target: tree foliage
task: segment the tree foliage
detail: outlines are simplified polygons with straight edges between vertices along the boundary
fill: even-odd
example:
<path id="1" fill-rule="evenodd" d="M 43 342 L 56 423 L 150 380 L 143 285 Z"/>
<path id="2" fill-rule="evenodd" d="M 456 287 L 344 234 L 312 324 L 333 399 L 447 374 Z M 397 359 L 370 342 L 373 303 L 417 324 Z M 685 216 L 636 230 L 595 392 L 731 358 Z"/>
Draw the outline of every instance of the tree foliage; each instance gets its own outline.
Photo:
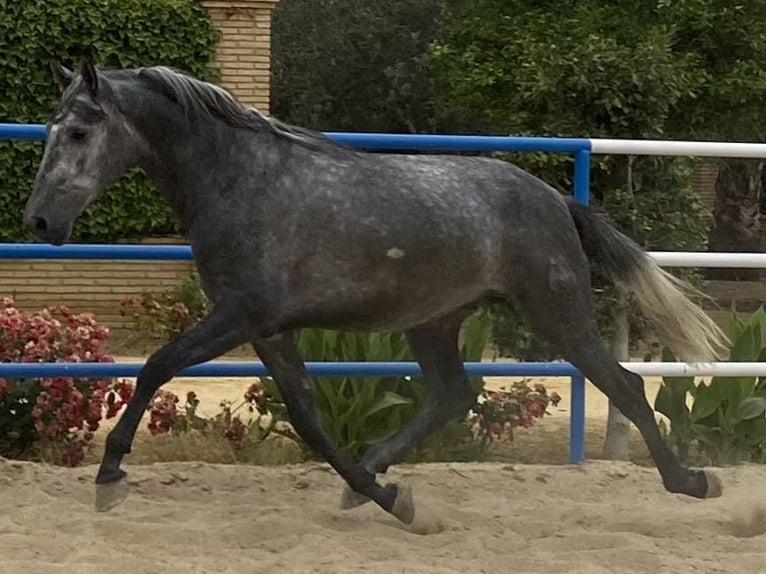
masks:
<path id="1" fill-rule="evenodd" d="M 705 82 L 694 53 L 676 50 L 676 31 L 663 19 L 655 2 L 607 2 L 592 0 L 564 3 L 549 1 L 445 0 L 442 33 L 430 52 L 440 124 L 458 129 L 496 134 L 634 138 L 664 137 L 681 102 L 697 94 Z M 709 215 L 689 186 L 690 163 L 687 159 L 595 157 L 591 178 L 592 195 L 620 229 L 648 249 L 704 249 Z M 528 333 L 513 309 L 496 308 L 496 339 L 506 353 L 534 358 L 551 358 L 551 350 Z M 513 154 L 505 156 L 567 193 L 571 191 L 571 157 L 546 154 Z M 608 285 L 597 285 L 602 330 L 609 334 L 616 294 Z M 646 328 L 633 314 L 634 337 Z"/>
<path id="2" fill-rule="evenodd" d="M 694 73 L 698 80 L 696 88 L 679 101 L 669 122 L 668 131 L 675 137 L 732 141 L 763 141 L 766 136 L 766 109 L 763 105 L 766 89 L 766 1 L 732 2 L 728 0 L 655 0 L 657 16 L 674 35 L 674 51 L 691 55 L 694 63 Z"/>
<path id="3" fill-rule="evenodd" d="M 287 121 L 315 129 L 339 131 L 378 131 L 401 132 L 430 131 L 434 128 L 430 77 L 427 70 L 427 47 L 437 34 L 441 0 L 399 0 L 395 2 L 370 2 L 363 0 L 282 0 L 275 9 L 272 26 L 272 114 Z"/>
<path id="4" fill-rule="evenodd" d="M 210 23 L 206 12 L 196 0 L 105 0 L 98 2 L 86 0 L 0 0 L 0 111 L 2 122 L 44 123 L 55 107 L 60 97 L 48 66 L 49 59 L 56 58 L 72 66 L 84 53 L 93 56 L 99 64 L 116 67 L 132 67 L 162 64 L 175 67 L 200 77 L 209 77 L 208 63 L 212 61 L 218 36 Z M 140 173 L 133 173 L 108 190 L 78 221 L 74 231 L 74 240 L 108 242 L 127 237 L 174 231 L 175 227 L 169 208 Z M 39 142 L 18 142 L 0 141 L 0 241 L 16 241 L 30 238 L 22 227 L 21 212 L 31 189 L 43 147 Z"/>
<path id="5" fill-rule="evenodd" d="M 766 136 L 766 108 L 763 104 L 766 91 L 766 1 L 755 0 L 745 3 L 720 0 L 659 1 L 658 11 L 673 27 L 677 50 L 694 54 L 700 85 L 693 95 L 682 99 L 670 121 L 669 131 L 678 137 L 732 141 L 763 141 Z M 719 166 L 713 224 L 709 244 L 710 251 L 760 251 L 760 209 L 762 190 L 763 164 L 760 160 L 730 159 L 715 160 Z M 706 269 L 706 275 L 711 278 L 726 279 L 757 279 L 762 273 L 757 269 Z"/>

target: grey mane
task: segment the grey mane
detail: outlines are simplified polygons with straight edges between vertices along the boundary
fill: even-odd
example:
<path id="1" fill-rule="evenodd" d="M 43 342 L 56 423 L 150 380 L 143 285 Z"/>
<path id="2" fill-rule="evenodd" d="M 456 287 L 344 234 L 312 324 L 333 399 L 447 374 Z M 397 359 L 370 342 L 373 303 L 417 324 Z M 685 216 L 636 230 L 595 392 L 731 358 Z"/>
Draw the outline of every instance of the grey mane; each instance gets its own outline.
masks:
<path id="1" fill-rule="evenodd" d="M 319 132 L 286 124 L 272 117 L 266 116 L 254 107 L 245 107 L 228 91 L 216 85 L 196 79 L 164 66 L 155 66 L 138 69 L 138 75 L 149 80 L 179 104 L 184 110 L 186 114 L 195 113 L 219 118 L 234 127 L 258 130 L 267 129 L 276 135 L 315 148 L 351 149 L 336 143 Z"/>

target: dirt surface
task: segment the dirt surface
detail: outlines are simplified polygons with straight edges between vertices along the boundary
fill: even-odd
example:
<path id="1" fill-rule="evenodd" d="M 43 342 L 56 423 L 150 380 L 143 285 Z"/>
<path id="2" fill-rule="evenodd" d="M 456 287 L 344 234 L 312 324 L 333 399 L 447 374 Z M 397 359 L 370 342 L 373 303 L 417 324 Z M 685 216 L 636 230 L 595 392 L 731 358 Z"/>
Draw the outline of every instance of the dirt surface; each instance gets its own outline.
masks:
<path id="1" fill-rule="evenodd" d="M 132 492 L 125 502 L 105 514 L 93 511 L 95 465 L 72 469 L 0 460 L 0 573 L 104 573 L 109 567 L 132 573 L 251 573 L 274 569 L 278 572 L 462 573 L 529 572 L 549 573 L 696 572 L 704 573 L 763 572 L 766 564 L 766 468 L 748 465 L 716 470 L 725 485 L 723 498 L 700 500 L 665 493 L 637 432 L 633 431 L 632 462 L 591 461 L 579 467 L 567 466 L 569 383 L 567 379 L 535 379 L 563 396 L 561 407 L 530 429 L 520 431 L 505 456 L 509 462 L 405 465 L 391 470 L 384 479 L 404 482 L 414 489 L 417 512 L 414 524 L 405 527 L 372 504 L 347 513 L 337 509 L 343 482 L 324 464 L 306 463 L 275 467 L 193 462 L 161 462 L 145 465 L 149 451 L 145 429 L 127 463 Z M 193 389 L 213 415 L 221 398 L 239 401 L 248 379 L 183 379 L 173 381 L 164 387 L 181 395 Z M 587 398 L 588 456 L 592 459 L 601 455 L 607 400 L 589 385 Z M 647 396 L 653 402 L 659 380 L 648 379 Z M 507 385 L 511 379 L 489 379 L 490 386 Z M 200 455 L 191 445 L 184 459 Z M 119 361 L 144 360 L 139 357 L 117 357 Z"/>
<path id="2" fill-rule="evenodd" d="M 109 513 L 93 512 L 93 467 L 70 470 L 28 463 L 0 462 L 0 573 L 102 573 L 112 568 L 133 574 L 176 573 L 249 573 L 267 571 L 303 573 L 474 573 L 517 572 L 605 574 L 610 573 L 724 573 L 763 572 L 766 561 L 766 468 L 749 466 L 720 470 L 726 490 L 722 498 L 702 501 L 665 493 L 654 470 L 629 463 L 598 461 L 579 467 L 490 463 L 403 466 L 389 472 L 391 478 L 413 487 L 418 511 L 414 524 L 406 528 L 372 504 L 346 513 L 337 509 L 341 480 L 324 464 L 263 467 L 185 463 L 162 463 L 131 468 L 132 495 Z"/>

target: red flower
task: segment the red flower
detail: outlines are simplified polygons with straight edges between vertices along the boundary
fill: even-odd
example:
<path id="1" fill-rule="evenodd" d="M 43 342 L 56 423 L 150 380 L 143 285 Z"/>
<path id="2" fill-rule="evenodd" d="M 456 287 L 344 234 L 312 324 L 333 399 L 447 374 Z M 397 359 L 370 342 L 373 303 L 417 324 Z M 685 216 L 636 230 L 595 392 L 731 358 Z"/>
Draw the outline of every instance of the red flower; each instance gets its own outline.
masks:
<path id="1" fill-rule="evenodd" d="M 40 442 L 54 443 L 62 454 L 60 462 L 70 465 L 82 464 L 86 450 L 93 442 L 93 433 L 106 413 L 113 417 L 132 396 L 132 384 L 106 379 L 84 379 L 68 377 L 34 379 L 34 384 L 17 387 L 24 393 L 21 398 L 33 406 L 28 419 L 10 420 L 21 436 L 20 443 L 34 444 Z M 109 330 L 99 324 L 91 314 L 76 315 L 67 307 L 49 307 L 28 315 L 18 310 L 13 299 L 5 297 L 0 308 L 0 361 L 49 362 L 113 362 L 112 358 L 103 354 L 104 342 L 109 338 Z M 14 383 L 0 378 L 0 396 L 8 392 Z M 105 402 L 106 395 L 117 392 L 120 400 L 112 400 L 108 408 Z M 2 417 L 13 417 L 13 412 L 4 412 Z"/>
<path id="2" fill-rule="evenodd" d="M 223 433 L 226 438 L 237 448 L 242 448 L 246 445 L 247 439 L 247 427 L 237 415 L 230 422 L 228 428 L 225 429 Z"/>

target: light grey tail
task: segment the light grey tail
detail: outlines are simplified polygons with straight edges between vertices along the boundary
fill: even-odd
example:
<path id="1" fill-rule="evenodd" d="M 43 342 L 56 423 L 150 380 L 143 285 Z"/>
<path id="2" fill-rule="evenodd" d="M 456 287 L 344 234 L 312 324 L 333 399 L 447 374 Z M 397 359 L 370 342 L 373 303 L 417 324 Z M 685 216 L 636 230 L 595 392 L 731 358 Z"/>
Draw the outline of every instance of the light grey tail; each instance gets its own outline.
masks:
<path id="1" fill-rule="evenodd" d="M 654 324 L 660 336 L 679 358 L 685 361 L 698 361 L 703 362 L 727 358 L 729 343 L 728 337 L 691 297 L 706 298 L 706 296 L 687 283 L 660 268 L 636 243 L 610 225 L 599 215 L 588 208 L 567 198 L 570 212 L 577 228 L 584 251 L 595 270 L 613 281 L 622 288 L 634 294 L 642 311 Z"/>

